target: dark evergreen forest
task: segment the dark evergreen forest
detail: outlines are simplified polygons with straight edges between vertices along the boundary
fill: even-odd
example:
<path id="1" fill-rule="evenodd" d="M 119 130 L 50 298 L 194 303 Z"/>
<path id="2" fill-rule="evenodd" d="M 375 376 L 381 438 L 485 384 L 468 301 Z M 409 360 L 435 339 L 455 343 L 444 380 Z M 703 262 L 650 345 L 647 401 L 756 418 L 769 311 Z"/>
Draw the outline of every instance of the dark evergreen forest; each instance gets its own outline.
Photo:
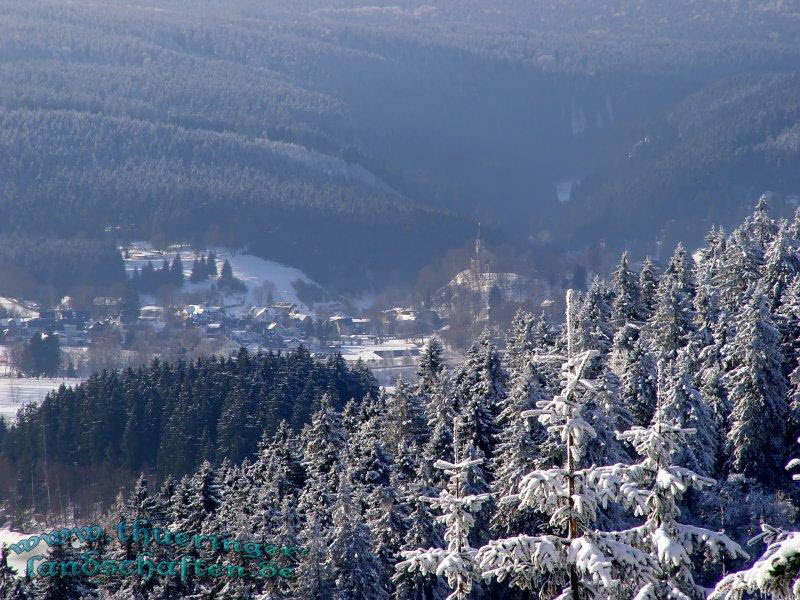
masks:
<path id="1" fill-rule="evenodd" d="M 191 363 L 154 362 L 139 369 L 98 373 L 73 389 L 64 387 L 50 394 L 40 405 L 23 408 L 14 426 L 2 432 L 2 455 L 13 476 L 5 480 L 4 499 L 20 509 L 33 506 L 31 498 L 50 497 L 50 505 L 39 509 L 58 511 L 58 503 L 74 501 L 88 509 L 94 501 L 108 502 L 116 493 L 113 489 L 144 471 L 154 473 L 159 479 L 191 473 L 204 459 L 218 463 L 225 459 L 238 463 L 253 455 L 262 436 L 271 437 L 282 419 L 296 429 L 304 425 L 324 392 L 339 409 L 351 398 L 376 397 L 377 386 L 370 372 L 359 363 L 350 369 L 339 355 L 324 363 L 312 358 L 303 348 L 286 354 L 250 354 L 244 349 L 231 359 L 203 358 Z"/>
<path id="2" fill-rule="evenodd" d="M 44 237 L 37 235 L 12 234 L 8 236 L 0 236 L 0 295 L 36 300 L 52 305 L 60 300 L 67 293 L 90 290 L 107 293 L 117 291 L 122 297 L 125 286 L 125 272 L 122 257 L 112 242 L 100 239 L 73 238 L 69 239 Z"/>

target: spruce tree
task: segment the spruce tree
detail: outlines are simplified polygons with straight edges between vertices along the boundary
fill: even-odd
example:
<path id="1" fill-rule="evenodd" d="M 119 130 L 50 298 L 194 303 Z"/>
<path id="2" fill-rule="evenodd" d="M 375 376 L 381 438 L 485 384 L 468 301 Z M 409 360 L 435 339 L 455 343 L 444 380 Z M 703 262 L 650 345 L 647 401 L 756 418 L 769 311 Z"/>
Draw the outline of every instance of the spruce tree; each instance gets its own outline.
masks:
<path id="1" fill-rule="evenodd" d="M 691 488 L 702 489 L 713 484 L 714 480 L 680 466 L 676 459 L 686 453 L 684 449 L 689 443 L 688 437 L 694 433 L 693 429 L 683 427 L 667 419 L 669 411 L 659 408 L 653 422 L 648 428 L 636 427 L 619 435 L 620 438 L 630 442 L 642 459 L 633 472 L 636 489 L 629 485 L 627 495 L 635 514 L 646 517 L 645 524 L 623 531 L 620 536 L 621 540 L 652 555 L 657 564 L 654 581 L 646 585 L 636 596 L 637 600 L 659 600 L 663 598 L 702 600 L 706 598 L 706 590 L 694 581 L 692 557 L 702 551 L 711 558 L 748 558 L 741 548 L 723 533 L 713 531 L 693 525 L 682 524 L 677 520 L 680 514 L 679 503 L 684 493 Z"/>
<path id="2" fill-rule="evenodd" d="M 475 522 L 474 514 L 480 510 L 483 504 L 489 500 L 490 494 L 473 495 L 465 493 L 465 489 L 469 484 L 469 468 L 480 466 L 483 459 L 460 459 L 461 452 L 470 453 L 460 449 L 458 437 L 453 442 L 453 453 L 456 463 L 439 460 L 435 463 L 435 467 L 445 472 L 449 482 L 436 498 L 422 496 L 421 500 L 440 510 L 442 514 L 438 519 L 445 527 L 444 540 L 447 544 L 446 548 L 425 547 L 401 552 L 404 560 L 395 565 L 398 573 L 418 574 L 423 577 L 434 575 L 444 578 L 452 591 L 446 600 L 468 600 L 476 592 L 475 587 L 480 581 L 480 572 L 477 566 L 477 550 L 470 545 L 469 537 Z"/>
<path id="3" fill-rule="evenodd" d="M 321 520 L 321 525 L 324 529 L 329 523 L 324 516 L 326 507 L 333 505 L 337 483 L 334 476 L 338 471 L 345 449 L 345 440 L 341 427 L 340 415 L 332 408 L 330 396 L 326 394 L 320 401 L 319 408 L 301 434 L 302 454 L 301 463 L 305 473 L 305 485 L 299 497 L 298 509 L 301 515 L 307 517 L 309 512 L 314 511 Z"/>
<path id="4" fill-rule="evenodd" d="M 422 351 L 416 373 L 418 378 L 416 393 L 423 401 L 430 402 L 432 398 L 442 391 L 443 380 L 445 376 L 446 366 L 444 358 L 444 349 L 439 339 L 434 336 L 428 339 Z"/>
<path id="5" fill-rule="evenodd" d="M 677 357 L 678 352 L 690 342 L 694 329 L 694 315 L 691 300 L 682 281 L 681 271 L 677 268 L 670 277 L 664 276 L 659 284 L 655 309 L 648 323 L 647 330 L 648 338 L 657 355 L 658 360 L 674 361 Z"/>
<path id="6" fill-rule="evenodd" d="M 612 291 L 613 295 L 612 312 L 612 321 L 617 329 L 627 323 L 637 322 L 642 316 L 641 295 L 637 273 L 629 268 L 628 252 L 624 252 L 616 269 L 612 274 Z"/>
<path id="7" fill-rule="evenodd" d="M 645 320 L 649 319 L 655 309 L 659 279 L 654 265 L 650 257 L 646 257 L 642 263 L 639 275 L 640 305 L 640 320 Z"/>
<path id="8" fill-rule="evenodd" d="M 542 377 L 532 359 L 524 369 L 516 372 L 512 377 L 509 394 L 498 419 L 500 430 L 493 468 L 495 476 L 493 491 L 500 498 L 513 495 L 516 490 L 516 485 L 523 475 L 546 462 L 552 450 L 549 446 L 546 431 L 537 423 L 533 425 L 522 415 L 528 411 L 533 410 L 546 396 L 542 383 Z M 499 503 L 492 518 L 493 530 L 508 534 L 514 531 L 529 531 L 538 520 L 533 514 L 519 511 L 510 503 Z"/>
<path id="9" fill-rule="evenodd" d="M 603 532 L 594 528 L 598 507 L 624 500 L 619 488 L 627 472 L 625 465 L 582 467 L 588 442 L 598 434 L 584 417 L 584 409 L 597 388 L 595 383 L 585 377 L 590 366 L 600 353 L 594 349 L 572 356 L 572 346 L 568 345 L 568 356 L 550 355 L 538 360 L 562 363 L 563 391 L 552 399 L 538 402 L 538 408 L 522 415 L 537 417 L 540 423 L 560 439 L 564 447 L 564 467 L 533 469 L 517 483 L 517 492 L 504 500 L 516 504 L 520 510 L 530 509 L 550 516 L 549 526 L 563 535 L 523 535 L 491 541 L 479 551 L 476 560 L 485 576 L 524 590 L 543 590 L 550 595 L 573 600 L 591 597 L 628 597 L 651 580 L 654 562 L 649 555 L 619 541 L 619 532 Z M 571 340 L 573 293 L 571 289 L 567 294 L 567 338 Z"/>
<path id="10" fill-rule="evenodd" d="M 738 321 L 738 334 L 727 349 L 727 359 L 734 369 L 726 374 L 726 385 L 732 409 L 729 419 L 729 432 L 726 440 L 731 469 L 764 482 L 774 484 L 784 461 L 784 443 L 788 410 L 786 401 L 787 383 L 781 369 L 782 358 L 779 345 L 779 335 L 767 311 L 766 302 L 762 296 L 756 295 L 743 309 Z"/>
<path id="11" fill-rule="evenodd" d="M 710 409 L 692 382 L 692 372 L 694 368 L 690 352 L 683 350 L 674 363 L 662 362 L 659 371 L 659 395 L 658 408 L 654 418 L 656 422 L 673 424 L 680 428 L 694 431 L 695 444 L 683 444 L 673 453 L 676 464 L 686 466 L 704 475 L 708 475 L 713 472 L 718 452 L 717 444 L 720 438 L 716 428 L 716 423 Z"/>
<path id="12" fill-rule="evenodd" d="M 620 401 L 628 409 L 635 424 L 642 425 L 649 423 L 655 410 L 657 395 L 657 372 L 655 360 L 647 350 L 646 345 L 640 336 L 641 330 L 634 325 L 628 324 L 620 329 L 615 336 L 611 356 L 610 367 L 619 379 L 620 383 Z"/>
<path id="13" fill-rule="evenodd" d="M 170 269 L 170 276 L 171 282 L 175 285 L 179 287 L 183 285 L 184 281 L 184 274 L 182 261 L 179 253 L 175 255 L 175 256 L 171 264 Z"/>
<path id="14" fill-rule="evenodd" d="M 327 562 L 335 582 L 331 600 L 360 600 L 368 598 L 378 600 L 389 599 L 389 593 L 385 586 L 383 568 L 379 558 L 373 551 L 374 541 L 369 530 L 361 517 L 359 507 L 363 505 L 363 498 L 358 487 L 353 485 L 350 475 L 345 469 L 340 472 L 336 500 L 332 507 L 333 517 L 327 556 Z"/>
<path id="15" fill-rule="evenodd" d="M 0 598 L 7 600 L 33 600 L 32 592 L 28 580 L 18 577 L 16 570 L 8 564 L 8 548 L 4 543 L 0 545 Z"/>

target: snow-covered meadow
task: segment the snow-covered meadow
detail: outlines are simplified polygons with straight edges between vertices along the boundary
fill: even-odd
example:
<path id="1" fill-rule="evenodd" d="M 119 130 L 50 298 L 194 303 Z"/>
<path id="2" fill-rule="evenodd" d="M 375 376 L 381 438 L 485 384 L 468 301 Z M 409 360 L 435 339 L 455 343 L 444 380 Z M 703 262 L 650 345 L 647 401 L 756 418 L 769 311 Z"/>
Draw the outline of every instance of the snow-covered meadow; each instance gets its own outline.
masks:
<path id="1" fill-rule="evenodd" d="M 73 386 L 81 382 L 81 379 L 61 378 L 45 378 L 37 379 L 2 377 L 0 381 L 0 416 L 8 422 L 13 421 L 18 410 L 23 406 L 30 403 L 37 404 L 43 400 L 50 391 L 57 389 L 62 385 Z"/>
<path id="2" fill-rule="evenodd" d="M 23 576 L 25 573 L 27 559 L 34 555 L 47 553 L 47 546 L 41 543 L 37 548 L 33 549 L 28 552 L 17 554 L 11 550 L 8 554 L 8 564 L 16 570 L 18 576 Z M 10 530 L 3 527 L 0 531 L 0 544 L 10 545 L 16 543 L 20 540 L 29 537 L 31 534 Z"/>
<path id="3" fill-rule="evenodd" d="M 304 272 L 296 268 L 248 254 L 234 252 L 223 247 L 209 248 L 216 254 L 218 271 L 220 271 L 225 260 L 230 262 L 234 276 L 243 281 L 248 288 L 244 299 L 246 304 L 253 305 L 264 304 L 259 289 L 264 283 L 273 285 L 272 294 L 273 301 L 296 303 L 301 310 L 309 309 L 299 298 L 293 283 L 299 280 L 309 284 L 315 283 Z M 129 258 L 125 258 L 125 266 L 129 276 L 137 268 L 142 269 L 150 260 L 155 268 L 159 268 L 164 257 L 171 261 L 176 254 L 180 255 L 187 281 L 184 285 L 183 291 L 188 293 L 201 291 L 210 287 L 215 282 L 209 281 L 194 283 L 188 281 L 195 252 L 185 248 L 178 251 L 163 251 L 155 250 L 146 242 L 136 242 L 129 247 Z"/>

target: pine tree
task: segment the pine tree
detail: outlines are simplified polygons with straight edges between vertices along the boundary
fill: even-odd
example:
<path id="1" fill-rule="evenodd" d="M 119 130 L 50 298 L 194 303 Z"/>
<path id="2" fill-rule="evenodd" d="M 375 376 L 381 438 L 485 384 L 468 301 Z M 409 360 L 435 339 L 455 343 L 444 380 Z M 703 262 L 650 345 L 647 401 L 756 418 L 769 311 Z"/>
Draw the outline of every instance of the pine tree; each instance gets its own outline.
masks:
<path id="1" fill-rule="evenodd" d="M 758 200 L 753 214 L 747 218 L 744 224 L 744 228 L 759 250 L 763 253 L 770 245 L 777 231 L 777 225 L 769 216 L 767 210 L 767 199 L 765 195 L 761 195 Z"/>
<path id="2" fill-rule="evenodd" d="M 684 444 L 675 454 L 676 464 L 687 466 L 706 476 L 713 472 L 718 452 L 717 443 L 720 439 L 712 413 L 699 392 L 693 385 L 691 376 L 694 369 L 690 353 L 684 349 L 679 355 L 675 363 L 662 363 L 659 375 L 659 401 L 655 421 L 663 423 L 671 423 L 682 429 L 692 429 L 695 442 L 691 446 Z"/>
<path id="3" fill-rule="evenodd" d="M 435 463 L 435 467 L 445 472 L 448 477 L 448 485 L 436 498 L 422 497 L 421 500 L 429 503 L 443 513 L 437 520 L 445 525 L 444 539 L 447 544 L 446 548 L 420 548 L 401 552 L 404 559 L 395 566 L 399 573 L 418 573 L 422 576 L 436 575 L 445 579 L 453 591 L 445 600 L 465 600 L 470 599 L 480 574 L 476 562 L 477 551 L 469 544 L 471 530 L 475 523 L 474 515 L 491 496 L 487 494 L 472 495 L 463 493 L 469 481 L 469 469 L 480 465 L 482 459 L 460 460 L 459 440 L 455 438 L 453 452 L 456 462 L 452 463 L 440 460 Z"/>
<path id="4" fill-rule="evenodd" d="M 682 244 L 680 242 L 676 247 L 661 278 L 660 285 L 666 282 L 673 286 L 677 287 L 691 300 L 695 291 L 695 280 L 694 275 L 693 260 L 686 252 Z"/>
<path id="5" fill-rule="evenodd" d="M 727 360 L 735 367 L 726 376 L 726 385 L 732 409 L 727 440 L 727 449 L 732 470 L 768 483 L 773 481 L 780 471 L 784 455 L 783 446 L 787 417 L 786 395 L 788 385 L 781 371 L 782 356 L 780 352 L 778 333 L 767 311 L 765 299 L 761 296 L 756 296 L 744 308 L 739 319 L 739 333 L 729 346 Z"/>
<path id="6" fill-rule="evenodd" d="M 372 552 L 379 559 L 381 566 L 381 583 L 388 597 L 392 592 L 392 583 L 391 578 L 394 567 L 399 558 L 407 525 L 408 507 L 401 499 L 398 493 L 399 484 L 395 475 L 390 478 L 389 484 L 377 488 L 366 498 L 366 520 L 373 542 Z"/>
<path id="7" fill-rule="evenodd" d="M 719 290 L 720 306 L 726 318 L 730 318 L 738 312 L 738 308 L 750 298 L 757 282 L 764 262 L 764 253 L 748 236 L 743 227 L 734 230 L 726 246 L 722 269 L 717 282 Z"/>
<path id="8" fill-rule="evenodd" d="M 198 259 L 196 255 L 192 264 L 190 275 L 190 282 L 197 283 L 207 279 L 208 275 L 202 257 Z"/>
<path id="9" fill-rule="evenodd" d="M 493 344 L 489 343 L 489 333 L 485 331 L 481 338 L 469 350 L 466 362 L 462 365 L 454 376 L 452 392 L 455 397 L 459 420 L 463 430 L 458 433 L 464 444 L 472 442 L 485 458 L 491 459 L 493 455 L 497 431 L 497 417 L 506 397 L 507 374 L 503 368 L 499 354 Z"/>
<path id="10" fill-rule="evenodd" d="M 648 320 L 655 310 L 657 293 L 659 283 L 659 279 L 650 257 L 646 257 L 641 266 L 639 276 L 640 304 L 640 320 Z"/>
<path id="11" fill-rule="evenodd" d="M 296 597 L 306 600 L 329 600 L 333 597 L 334 577 L 331 564 L 327 559 L 327 546 L 325 540 L 325 533 L 316 510 L 312 510 L 306 514 L 305 525 L 300 534 L 299 538 L 303 547 L 307 553 L 298 567 L 295 589 Z"/>
<path id="12" fill-rule="evenodd" d="M 396 454 L 401 443 L 421 447 L 427 440 L 427 432 L 425 409 L 422 402 L 413 387 L 401 379 L 397 381 L 394 393 L 388 396 L 386 403 L 386 415 L 384 421 L 384 440 L 388 448 L 392 453 Z"/>
<path id="13" fill-rule="evenodd" d="M 509 394 L 505 402 L 499 418 L 500 431 L 493 470 L 496 477 L 493 488 L 495 494 L 500 498 L 515 494 L 517 484 L 523 475 L 544 463 L 550 456 L 546 431 L 537 423 L 533 426 L 523 415 L 526 411 L 535 410 L 537 403 L 545 399 L 541 375 L 532 359 L 523 370 L 518 371 L 513 375 Z M 510 533 L 514 531 L 529 531 L 538 520 L 533 514 L 520 512 L 510 503 L 500 503 L 492 518 L 492 526 L 495 531 Z"/>
<path id="14" fill-rule="evenodd" d="M 233 274 L 232 267 L 228 259 L 226 258 L 221 269 L 219 279 L 222 281 L 233 281 Z"/>
<path id="15" fill-rule="evenodd" d="M 336 500 L 332 507 L 333 513 L 327 562 L 335 581 L 332 600 L 361 600 L 367 598 L 378 600 L 388 599 L 389 594 L 384 584 L 384 576 L 380 559 L 373 552 L 374 543 L 369 530 L 360 515 L 360 510 L 353 508 L 362 506 L 363 500 L 359 487 L 354 487 L 349 473 L 344 470 L 340 473 Z"/>
<path id="16" fill-rule="evenodd" d="M 610 365 L 613 371 L 620 380 L 620 390 L 621 402 L 630 412 L 634 423 L 641 425 L 649 423 L 655 410 L 657 394 L 657 372 L 655 360 L 647 350 L 643 341 L 640 337 L 640 329 L 634 325 L 628 324 L 620 329 L 615 336 Z"/>
<path id="17" fill-rule="evenodd" d="M 216 278 L 218 276 L 217 259 L 215 252 L 212 249 L 208 254 L 205 261 L 205 269 L 208 277 L 212 278 Z"/>
<path id="18" fill-rule="evenodd" d="M 648 428 L 636 427 L 619 435 L 620 438 L 630 442 L 642 459 L 635 469 L 635 484 L 627 486 L 626 495 L 637 515 L 646 517 L 645 524 L 621 532 L 620 539 L 635 547 L 649 552 L 657 562 L 656 581 L 646 585 L 636 596 L 636 600 L 659 600 L 663 598 L 677 598 L 685 600 L 703 600 L 707 591 L 694 581 L 692 557 L 702 549 L 708 557 L 719 558 L 726 555 L 733 559 L 747 556 L 738 545 L 724 534 L 695 526 L 680 523 L 676 520 L 681 513 L 678 505 L 683 494 L 690 488 L 702 489 L 713 484 L 714 480 L 679 466 L 673 460 L 683 453 L 689 437 L 695 431 L 664 419 L 670 411 L 659 408 L 653 422 Z"/>
<path id="19" fill-rule="evenodd" d="M 182 261 L 179 253 L 175 255 L 175 256 L 171 264 L 170 269 L 170 278 L 172 283 L 177 286 L 182 286 L 184 282 L 184 274 Z"/>
<path id="20" fill-rule="evenodd" d="M 581 351 L 596 349 L 604 357 L 611 346 L 613 338 L 612 310 L 609 302 L 610 292 L 605 285 L 595 278 L 575 313 L 574 330 L 574 342 L 576 350 Z"/>
<path id="21" fill-rule="evenodd" d="M 708 596 L 708 600 L 740 600 L 750 594 L 768 596 L 776 600 L 793 600 L 800 597 L 800 532 L 780 530 L 762 523 L 762 533 L 754 538 L 750 543 L 767 542 L 768 548 L 752 567 L 726 576 L 716 586 L 712 593 Z M 794 469 L 800 466 L 800 460 L 794 458 L 786 466 L 787 470 Z M 795 481 L 800 481 L 800 475 L 795 474 L 791 477 Z"/>
<path id="22" fill-rule="evenodd" d="M 676 359 L 678 352 L 690 342 L 694 328 L 694 315 L 690 298 L 683 283 L 680 270 L 676 268 L 671 277 L 665 275 L 659 284 L 655 310 L 648 323 L 647 334 L 659 360 L 671 361 Z"/>
<path id="23" fill-rule="evenodd" d="M 298 509 L 301 515 L 306 516 L 313 510 L 321 520 L 321 525 L 324 529 L 328 523 L 322 516 L 325 509 L 333 504 L 337 483 L 333 477 L 338 471 L 345 447 L 345 440 L 342 432 L 340 418 L 331 405 L 330 396 L 326 394 L 321 400 L 319 408 L 301 434 L 302 452 L 301 463 L 305 472 L 306 482 L 299 498 Z"/>
<path id="24" fill-rule="evenodd" d="M 433 462 L 423 462 L 419 464 L 417 472 L 404 500 L 407 505 L 411 507 L 411 511 L 406 520 L 406 531 L 401 548 L 401 554 L 405 551 L 412 551 L 419 548 L 440 548 L 444 543 L 439 524 L 431 512 L 431 506 L 423 499 L 432 497 L 437 493 L 434 487 Z M 397 570 L 392 577 L 394 587 L 393 600 L 442 600 L 447 594 L 442 581 L 419 578 L 405 570 Z"/>
<path id="25" fill-rule="evenodd" d="M 96 597 L 93 588 L 78 569 L 74 572 L 61 573 L 60 563 L 72 562 L 78 564 L 80 563 L 77 551 L 67 544 L 54 545 L 48 555 L 47 560 L 52 567 L 46 577 L 38 573 L 33 579 L 34 596 L 36 600 L 88 600 Z"/>
<path id="26" fill-rule="evenodd" d="M 628 253 L 624 252 L 616 269 L 612 274 L 612 291 L 613 295 L 612 312 L 612 321 L 617 329 L 627 323 L 637 322 L 642 316 L 639 281 L 636 272 L 631 270 L 629 266 Z"/>
<path id="27" fill-rule="evenodd" d="M 31 590 L 27 580 L 18 577 L 15 569 L 8 565 L 8 547 L 4 544 L 0 544 L 0 598 L 7 600 L 33 600 Z"/>
<path id="28" fill-rule="evenodd" d="M 510 376 L 519 371 L 523 371 L 535 351 L 533 344 L 533 330 L 535 323 L 533 316 L 523 310 L 519 310 L 513 318 L 507 335 L 506 344 L 506 351 L 504 357 L 504 365 Z"/>
<path id="29" fill-rule="evenodd" d="M 783 221 L 775 237 L 765 253 L 765 262 L 762 273 L 758 282 L 758 291 L 766 298 L 769 310 L 774 311 L 778 309 L 786 291 L 800 271 L 800 261 L 794 249 L 790 247 L 787 233 L 788 225 Z"/>
<path id="30" fill-rule="evenodd" d="M 507 375 L 503 367 L 498 353 L 485 332 L 481 339 L 473 345 L 468 354 L 467 359 L 454 376 L 454 393 L 459 410 L 454 424 L 454 438 L 458 437 L 464 447 L 464 458 L 480 462 L 473 462 L 469 470 L 469 486 L 466 493 L 478 495 L 488 492 L 493 480 L 491 467 L 499 430 L 497 420 L 506 399 Z M 473 530 L 473 541 L 483 540 L 488 535 L 490 515 L 493 509 L 491 502 L 485 502 L 481 511 L 476 516 L 476 524 Z"/>
<path id="31" fill-rule="evenodd" d="M 618 532 L 605 532 L 593 529 L 598 507 L 621 500 L 620 487 L 627 471 L 623 465 L 580 468 L 588 442 L 597 433 L 583 417 L 584 406 L 597 387 L 584 376 L 590 364 L 599 354 L 597 350 L 588 350 L 573 357 L 552 355 L 539 360 L 562 362 L 563 390 L 552 400 L 539 401 L 537 409 L 523 415 L 537 417 L 539 422 L 559 437 L 565 448 L 565 462 L 562 468 L 536 469 L 524 476 L 518 484 L 518 492 L 505 500 L 515 502 L 520 510 L 531 509 L 551 516 L 549 525 L 566 535 L 524 535 L 492 541 L 480 549 L 477 558 L 484 576 L 509 581 L 510 586 L 529 590 L 544 589 L 553 595 L 574 600 L 587 597 L 624 597 L 650 581 L 654 562 L 650 556 L 618 540 Z M 567 294 L 567 335 L 570 340 L 572 294 L 572 289 Z"/>

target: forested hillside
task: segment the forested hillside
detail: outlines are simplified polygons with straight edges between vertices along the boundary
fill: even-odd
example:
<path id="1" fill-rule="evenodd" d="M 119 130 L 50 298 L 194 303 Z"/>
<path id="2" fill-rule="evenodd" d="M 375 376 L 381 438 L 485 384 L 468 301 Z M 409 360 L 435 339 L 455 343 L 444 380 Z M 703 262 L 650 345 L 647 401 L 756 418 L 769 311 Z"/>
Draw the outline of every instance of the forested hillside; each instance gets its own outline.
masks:
<path id="1" fill-rule="evenodd" d="M 205 409 L 194 412 L 182 409 L 189 380 L 214 386 L 217 373 L 234 389 L 246 382 L 257 389 L 261 370 L 281 362 L 308 364 L 308 357 L 248 357 L 176 367 L 155 364 L 151 369 L 91 379 L 78 393 L 113 399 L 111 391 L 100 392 L 101 382 L 162 380 L 163 406 L 174 406 L 173 419 L 208 458 L 194 474 L 153 487 L 145 477 L 107 513 L 105 526 L 144 517 L 161 527 L 304 548 L 305 555 L 276 558 L 275 565 L 293 569 L 294 577 L 254 578 L 35 578 L 32 586 L 0 570 L 0 589 L 11 599 L 44 598 L 57 586 L 70 597 L 157 598 L 170 597 L 441 600 L 561 598 L 702 599 L 735 600 L 747 592 L 781 600 L 795 597 L 800 575 L 798 466 L 800 355 L 800 211 L 793 222 L 771 220 L 762 199 L 755 212 L 728 236 L 715 228 L 695 260 L 678 245 L 663 272 L 647 260 L 636 270 L 624 254 L 608 283 L 596 279 L 585 294 L 568 293 L 566 319 L 562 327 L 520 311 L 500 351 L 487 334 L 475 342 L 463 363 L 449 372 L 443 363 L 443 347 L 433 338 L 422 355 L 415 385 L 400 382 L 392 394 L 375 394 L 367 378 L 353 372 L 350 387 L 318 384 L 303 397 L 320 399 L 317 409 L 299 433 L 270 419 L 267 436 L 250 459 L 238 464 L 222 457 L 240 457 L 220 433 L 216 444 L 197 427 Z M 97 474 L 89 456 L 120 460 L 100 448 L 78 449 L 64 437 L 73 421 L 56 405 L 89 406 L 61 391 L 6 433 L 5 453 L 42 454 L 46 438 L 50 461 L 67 457 Z M 203 548 L 192 552 L 193 560 L 248 566 L 247 559 Z M 130 420 L 156 406 L 144 388 L 129 396 L 126 413 Z M 165 446 L 163 437 L 158 460 L 184 466 L 183 449 Z M 82 430 L 80 443 L 108 443 L 112 432 Z M 116 422 L 106 402 L 96 408 L 92 427 Z M 123 551 L 101 543 L 94 546 L 101 559 L 120 559 Z M 68 548 L 57 549 L 57 560 L 87 561 Z M 178 560 L 180 554 L 160 547 L 158 560 Z M 131 543 L 124 556 L 136 556 L 137 544 Z M 315 368 L 336 373 L 335 362 Z M 50 423 L 46 437 L 35 426 Z"/>
<path id="2" fill-rule="evenodd" d="M 314 360 L 303 348 L 284 355 L 252 354 L 243 349 L 232 359 L 204 358 L 188 363 L 155 362 L 137 369 L 98 373 L 73 389 L 64 387 L 48 396 L 40 405 L 22 408 L 14 428 L 2 430 L 2 452 L 6 466 L 19 475 L 18 486 L 5 479 L 3 496 L 19 509 L 37 504 L 39 510 L 60 510 L 51 504 L 45 509 L 38 500 L 49 488 L 62 500 L 69 498 L 88 508 L 92 502 L 110 500 L 116 487 L 143 471 L 154 472 L 161 478 L 191 473 L 204 459 L 219 462 L 225 459 L 238 463 L 254 455 L 261 437 L 271 437 L 282 419 L 296 428 L 303 426 L 324 392 L 340 410 L 347 400 L 376 396 L 378 388 L 370 372 L 360 365 L 349 368 L 340 355 L 324 363 Z M 43 469 L 42 477 L 22 477 L 32 468 Z M 85 473 L 104 474 L 87 487 Z"/>
<path id="3" fill-rule="evenodd" d="M 587 244 L 597 238 L 651 240 L 670 219 L 669 208 L 676 195 L 688 211 L 674 228 L 677 237 L 696 234 L 713 216 L 731 220 L 746 193 L 760 192 L 767 181 L 779 191 L 796 192 L 794 160 L 784 159 L 796 120 L 796 70 L 800 60 L 798 12 L 793 4 L 754 1 L 609 2 L 376 2 L 368 4 L 337 0 L 290 2 L 148 0 L 134 4 L 115 0 L 31 3 L 0 1 L 0 232 L 98 236 L 233 245 L 301 268 L 315 279 L 345 289 L 408 281 L 422 265 L 473 235 L 472 219 L 481 218 L 494 238 L 522 245 L 532 235 L 560 247 Z M 561 181 L 577 181 L 574 206 L 563 219 L 555 188 Z M 620 235 L 619 226 L 641 215 L 640 205 L 655 208 L 651 216 Z M 627 156 L 643 136 L 652 140 L 646 153 Z"/>
<path id="4" fill-rule="evenodd" d="M 46 302 L 50 305 L 57 303 L 68 291 L 91 290 L 115 291 L 124 297 L 125 275 L 123 260 L 115 245 L 107 240 L 45 238 L 38 236 L 13 235 L 0 237 L 0 295 L 33 299 Z"/>

